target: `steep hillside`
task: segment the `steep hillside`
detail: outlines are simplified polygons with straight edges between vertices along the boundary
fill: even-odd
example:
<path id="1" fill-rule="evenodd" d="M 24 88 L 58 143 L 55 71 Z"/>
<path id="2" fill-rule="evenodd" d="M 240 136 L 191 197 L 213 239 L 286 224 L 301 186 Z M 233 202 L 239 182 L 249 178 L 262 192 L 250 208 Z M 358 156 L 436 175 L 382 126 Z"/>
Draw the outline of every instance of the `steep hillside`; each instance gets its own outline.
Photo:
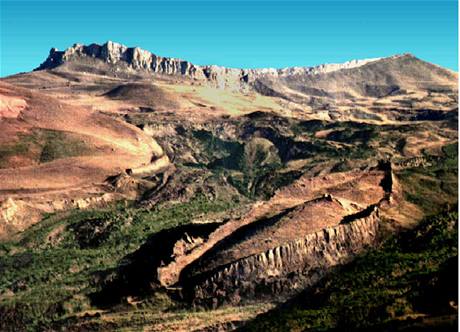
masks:
<path id="1" fill-rule="evenodd" d="M 90 205 L 92 201 L 104 203 L 115 198 L 105 195 L 104 183 L 107 177 L 127 169 L 149 164 L 163 155 L 161 147 L 153 140 L 137 128 L 111 117 L 83 108 L 73 107 L 55 98 L 40 93 L 0 82 L 0 94 L 23 105 L 15 116 L 6 116 L 1 119 L 0 148 L 0 201 L 13 198 L 13 203 L 5 201 L 1 208 L 6 211 L 0 219 L 0 236 L 4 237 L 18 230 L 22 230 L 38 220 L 35 211 L 50 212 L 68 207 Z M 27 219 L 27 212 L 16 209 L 17 204 L 33 211 L 28 221 L 18 220 L 18 214 Z M 11 110 L 11 104 L 2 106 L 5 111 Z"/>
<path id="2" fill-rule="evenodd" d="M 345 329 L 356 331 L 456 331 L 458 322 L 458 283 L 458 217 L 456 209 L 425 219 L 416 229 L 402 233 L 398 236 L 390 239 L 380 248 L 360 257 L 353 263 L 339 270 L 312 288 L 278 309 L 262 315 L 240 330 L 245 331 L 337 331 Z"/>

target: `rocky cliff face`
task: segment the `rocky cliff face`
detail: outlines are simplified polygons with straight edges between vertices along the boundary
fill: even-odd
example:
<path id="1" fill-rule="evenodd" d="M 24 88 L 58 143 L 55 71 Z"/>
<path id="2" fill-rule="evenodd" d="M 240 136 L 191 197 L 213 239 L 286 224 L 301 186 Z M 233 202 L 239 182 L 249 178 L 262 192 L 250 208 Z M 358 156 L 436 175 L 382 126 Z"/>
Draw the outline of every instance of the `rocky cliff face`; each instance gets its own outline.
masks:
<path id="1" fill-rule="evenodd" d="M 219 255 L 212 255 L 200 262 L 212 267 L 201 269 L 199 260 L 183 270 L 180 276 L 180 283 L 184 289 L 184 296 L 190 301 L 198 305 L 211 306 L 215 307 L 224 304 L 236 304 L 263 298 L 287 298 L 299 291 L 314 284 L 334 267 L 348 262 L 367 249 L 376 245 L 380 239 L 381 214 L 394 202 L 393 196 L 398 192 L 398 185 L 390 162 L 381 162 L 378 167 L 383 172 L 372 181 L 360 179 L 361 187 L 366 183 L 376 186 L 373 190 L 379 194 L 372 198 L 367 194 L 367 201 L 360 200 L 368 206 L 356 213 L 350 213 L 338 223 L 328 226 L 327 220 L 331 220 L 331 214 L 326 212 L 317 217 L 323 220 L 324 227 L 318 225 L 314 231 L 302 233 L 300 218 L 291 230 L 291 238 L 271 247 L 257 245 L 260 251 L 245 250 L 246 254 L 232 258 L 231 250 L 227 250 L 222 246 L 221 250 L 227 253 L 228 259 L 219 259 Z M 333 201 L 338 201 L 343 207 L 347 206 L 345 197 L 352 198 L 351 192 L 331 190 L 343 198 L 339 200 L 326 193 L 326 197 Z M 272 243 L 274 237 L 281 237 L 282 228 L 272 228 L 271 232 L 267 233 L 259 240 Z M 317 215 L 311 210 L 301 210 L 304 214 L 308 223 L 312 225 Z M 257 232 L 248 231 L 250 237 L 257 237 Z M 238 248 L 244 248 L 240 239 Z M 324 200 L 320 203 L 325 212 Z M 312 187 L 319 188 L 319 182 Z M 345 188 L 341 185 L 337 184 L 337 188 Z M 291 194 L 297 191 L 291 188 Z M 292 221 L 294 215 L 287 218 Z M 217 260 L 221 264 L 213 264 Z M 283 223 L 281 219 L 276 223 Z"/>
<path id="2" fill-rule="evenodd" d="M 108 42 L 102 45 L 95 44 L 87 45 L 76 44 L 63 51 L 52 49 L 47 59 L 36 69 L 53 71 L 59 77 L 70 80 L 73 76 L 74 83 L 94 80 L 96 75 L 129 80 L 129 84 L 123 84 L 111 90 L 100 91 L 105 97 L 116 100 L 129 99 L 135 104 L 146 103 L 176 112 L 187 105 L 176 100 L 165 100 L 164 104 L 161 97 L 147 91 L 152 85 L 154 79 L 169 85 L 194 85 L 210 87 L 241 93 L 241 104 L 250 103 L 252 109 L 260 109 L 266 106 L 255 107 L 253 100 L 248 99 L 249 95 L 256 93 L 274 99 L 269 101 L 275 112 L 282 111 L 285 115 L 336 121 L 358 120 L 363 122 L 374 121 L 441 121 L 455 118 L 458 95 L 458 75 L 454 72 L 419 59 L 409 54 L 396 55 L 390 57 L 351 61 L 340 64 L 325 64 L 313 67 L 303 67 L 252 69 L 228 68 L 214 65 L 200 66 L 184 60 L 159 56 L 137 47 L 129 47 L 113 42 Z M 192 101 L 193 107 L 208 107 L 212 110 L 235 112 L 235 108 L 225 103 L 213 93 L 202 97 L 204 102 L 196 103 Z M 183 95 L 182 90 L 173 89 L 166 97 L 181 96 L 181 100 L 191 100 L 195 95 Z M 241 107 L 241 111 L 247 112 L 249 109 Z M 38 76 L 45 74 L 39 71 Z"/>
<path id="3" fill-rule="evenodd" d="M 123 45 L 109 41 L 103 45 L 93 44 L 89 45 L 75 44 L 63 51 L 52 48 L 48 57 L 37 69 L 38 70 L 54 68 L 66 62 L 78 59 L 80 57 L 90 57 L 102 60 L 111 64 L 124 63 L 135 69 L 144 69 L 155 73 L 185 75 L 194 78 L 198 68 L 189 62 L 177 59 L 160 57 L 139 48 L 129 48 Z"/>
<path id="4" fill-rule="evenodd" d="M 247 83 L 261 77 L 272 78 L 301 75 L 314 75 L 327 73 L 342 69 L 348 69 L 358 67 L 370 62 L 379 60 L 378 58 L 362 60 L 355 60 L 340 64 L 325 64 L 313 67 L 294 67 L 279 69 L 270 68 L 258 69 L 243 69 L 229 68 L 213 65 L 201 66 L 195 65 L 190 62 L 174 58 L 164 57 L 158 56 L 150 52 L 137 47 L 129 47 L 109 41 L 103 45 L 93 44 L 89 45 L 75 44 L 63 51 L 59 51 L 55 48 L 51 48 L 48 58 L 36 69 L 39 70 L 54 68 L 66 62 L 73 61 L 81 57 L 88 57 L 98 59 L 110 64 L 124 64 L 135 70 L 143 70 L 154 73 L 169 75 L 178 75 L 193 79 L 213 82 L 220 86 L 235 85 L 233 84 Z"/>
<path id="5" fill-rule="evenodd" d="M 373 246 L 377 243 L 380 218 L 378 208 L 375 208 L 366 216 L 350 222 L 309 234 L 304 237 L 255 255 L 250 256 L 232 263 L 211 273 L 190 279 L 184 277 L 186 295 L 196 304 L 210 306 L 215 306 L 227 303 L 236 304 L 243 300 L 258 299 L 275 295 L 289 296 L 298 291 L 315 283 L 332 267 L 346 263 L 367 248 Z"/>

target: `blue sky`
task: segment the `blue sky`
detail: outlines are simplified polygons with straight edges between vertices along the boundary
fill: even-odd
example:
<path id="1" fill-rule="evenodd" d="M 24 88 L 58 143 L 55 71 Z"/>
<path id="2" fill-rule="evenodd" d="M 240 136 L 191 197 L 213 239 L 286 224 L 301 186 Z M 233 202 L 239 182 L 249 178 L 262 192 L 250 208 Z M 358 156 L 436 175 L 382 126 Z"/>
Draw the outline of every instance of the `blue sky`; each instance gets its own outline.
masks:
<path id="1" fill-rule="evenodd" d="M 0 0 L 1 29 L 0 76 L 31 70 L 39 65 L 46 57 L 51 47 L 63 49 L 75 43 L 102 43 L 108 40 L 116 41 L 131 46 L 138 46 L 163 56 L 171 56 L 185 59 L 197 64 L 217 64 L 226 66 L 248 68 L 267 67 L 308 66 L 324 63 L 341 62 L 357 58 L 377 57 L 409 52 L 425 60 L 456 70 L 458 66 L 458 6 L 456 1 L 392 1 L 388 0 L 332 1 L 222 1 L 127 1 L 120 0 L 110 1 L 44 1 Z"/>

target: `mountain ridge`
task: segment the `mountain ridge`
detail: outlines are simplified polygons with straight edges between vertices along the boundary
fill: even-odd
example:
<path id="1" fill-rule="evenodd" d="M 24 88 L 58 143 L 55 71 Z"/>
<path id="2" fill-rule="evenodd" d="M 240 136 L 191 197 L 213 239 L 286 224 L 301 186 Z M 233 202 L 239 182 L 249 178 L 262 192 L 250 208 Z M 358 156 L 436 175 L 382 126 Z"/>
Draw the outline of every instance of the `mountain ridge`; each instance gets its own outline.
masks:
<path id="1" fill-rule="evenodd" d="M 243 68 L 235 67 L 229 67 L 215 64 L 203 65 L 196 65 L 189 61 L 174 57 L 168 57 L 160 56 L 142 48 L 138 47 L 129 47 L 120 43 L 114 42 L 110 40 L 102 44 L 92 43 L 87 45 L 76 43 L 60 52 L 57 48 L 51 48 L 48 58 L 38 67 L 34 70 L 48 69 L 54 65 L 59 65 L 59 59 L 61 56 L 63 61 L 68 60 L 70 56 L 74 54 L 96 56 L 94 57 L 102 58 L 110 62 L 115 62 L 114 60 L 127 60 L 130 53 L 150 56 L 162 59 L 166 59 L 173 62 L 189 63 L 198 68 L 223 68 L 229 70 L 238 70 L 251 73 L 259 72 L 265 74 L 273 74 L 284 75 L 292 73 L 293 70 L 303 70 L 307 73 L 324 73 L 329 71 L 356 67 L 373 61 L 377 61 L 386 58 L 395 58 L 408 55 L 409 56 L 414 56 L 409 53 L 396 54 L 388 57 L 382 57 L 359 59 L 352 59 L 344 62 L 332 63 L 326 63 L 310 66 L 292 66 L 276 68 L 272 67 Z M 117 59 L 117 55 L 121 57 Z"/>
<path id="2" fill-rule="evenodd" d="M 144 69 L 155 73 L 166 74 L 179 74 L 189 76 L 193 78 L 203 78 L 212 79 L 215 75 L 223 74 L 240 75 L 241 80 L 247 80 L 246 76 L 250 75 L 256 78 L 263 76 L 274 77 L 283 77 L 301 74 L 308 75 L 324 74 L 343 69 L 349 69 L 358 67 L 373 62 L 385 59 L 393 59 L 407 56 L 416 58 L 415 56 L 409 53 L 398 54 L 387 57 L 383 57 L 360 59 L 354 59 L 341 63 L 326 63 L 313 66 L 297 66 L 278 68 L 271 67 L 265 68 L 236 68 L 217 65 L 196 65 L 189 61 L 173 57 L 163 57 L 138 47 L 128 47 L 122 44 L 110 41 L 103 44 L 98 44 L 94 43 L 87 45 L 76 43 L 62 51 L 55 48 L 51 48 L 49 55 L 45 61 L 34 70 L 52 69 L 66 62 L 71 61 L 81 56 L 87 56 L 99 59 L 112 64 L 116 64 L 122 62 L 126 63 L 133 69 Z"/>
<path id="3" fill-rule="evenodd" d="M 320 95 L 336 98 L 344 95 L 366 96 L 371 91 L 384 89 L 383 96 L 389 91 L 413 89 L 420 85 L 426 90 L 446 84 L 450 86 L 457 78 L 457 73 L 422 60 L 409 53 L 395 55 L 388 57 L 353 60 L 342 63 L 323 64 L 310 67 L 265 68 L 251 69 L 230 68 L 216 65 L 196 65 L 189 61 L 171 57 L 163 57 L 137 47 L 130 47 L 109 41 L 101 45 L 95 43 L 88 45 L 76 44 L 62 51 L 52 48 L 47 58 L 35 71 L 54 69 L 75 72 L 105 73 L 111 76 L 126 76 L 150 74 L 186 79 L 201 83 L 207 83 L 220 88 L 229 88 L 235 90 L 243 90 L 252 89 L 263 95 L 276 96 L 293 101 L 297 99 L 296 94 L 311 96 Z M 344 82 L 353 81 L 351 92 Z"/>

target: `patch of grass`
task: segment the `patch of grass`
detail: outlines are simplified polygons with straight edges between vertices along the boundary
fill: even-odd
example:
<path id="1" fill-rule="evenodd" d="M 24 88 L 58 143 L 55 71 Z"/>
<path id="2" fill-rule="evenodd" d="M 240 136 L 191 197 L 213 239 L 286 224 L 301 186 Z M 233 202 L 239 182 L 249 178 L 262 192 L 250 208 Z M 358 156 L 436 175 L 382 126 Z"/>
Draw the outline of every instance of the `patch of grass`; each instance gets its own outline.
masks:
<path id="1" fill-rule="evenodd" d="M 84 141 L 75 137 L 67 133 L 56 131 L 46 130 L 41 133 L 40 141 L 42 141 L 41 146 L 41 151 L 39 161 L 41 163 L 49 162 L 57 159 L 69 157 L 86 155 L 90 153 L 91 149 L 86 145 Z"/>
<path id="2" fill-rule="evenodd" d="M 432 165 L 428 167 L 418 167 L 405 169 L 398 173 L 398 177 L 403 185 L 406 198 L 411 202 L 419 206 L 428 214 L 433 214 L 439 211 L 446 203 L 455 204 L 458 200 L 458 153 L 457 155 L 458 143 L 443 146 L 443 156 L 436 158 L 432 156 L 426 156 L 430 161 Z"/>
<path id="3" fill-rule="evenodd" d="M 219 138 L 209 131 L 201 130 L 197 130 L 192 133 L 193 137 L 198 140 L 203 147 L 204 154 L 210 161 L 207 167 L 214 168 L 220 167 L 223 168 L 237 170 L 241 168 L 242 159 L 244 152 L 244 146 L 242 143 L 235 141 L 226 141 Z"/>
<path id="4" fill-rule="evenodd" d="M 356 130 L 349 130 L 345 129 L 343 130 L 333 131 L 327 135 L 327 139 L 334 141 L 350 143 L 365 142 L 370 142 L 378 137 L 375 127 L 370 129 Z"/>
<path id="5" fill-rule="evenodd" d="M 12 144 L 0 146 L 0 167 L 7 167 L 10 159 L 14 157 L 23 157 L 38 163 L 43 163 L 52 161 L 58 159 L 68 157 L 78 156 L 90 154 L 91 150 L 83 140 L 70 133 L 59 131 L 40 129 L 34 129 L 31 133 L 20 135 L 19 140 Z"/>
<path id="6" fill-rule="evenodd" d="M 26 155 L 31 152 L 33 147 L 36 143 L 33 135 L 21 135 L 18 141 L 12 144 L 8 144 L 0 146 L 0 167 L 7 167 L 9 159 L 16 156 L 22 156 Z"/>

